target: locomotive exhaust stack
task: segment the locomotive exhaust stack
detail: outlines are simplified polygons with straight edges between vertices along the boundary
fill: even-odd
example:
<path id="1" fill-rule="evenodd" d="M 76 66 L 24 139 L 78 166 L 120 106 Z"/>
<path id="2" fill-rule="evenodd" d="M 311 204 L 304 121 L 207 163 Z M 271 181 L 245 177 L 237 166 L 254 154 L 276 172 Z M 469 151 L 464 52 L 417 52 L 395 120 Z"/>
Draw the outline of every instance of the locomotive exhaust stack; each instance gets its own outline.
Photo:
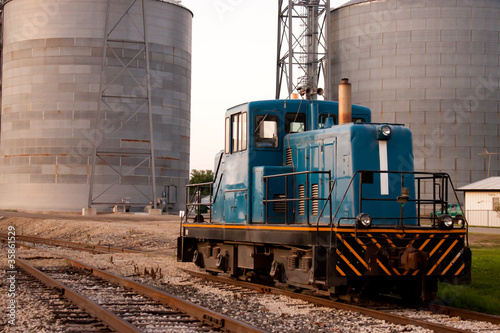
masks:
<path id="1" fill-rule="evenodd" d="M 339 103 L 338 105 L 339 121 L 338 123 L 339 125 L 352 122 L 352 87 L 349 82 L 348 78 L 343 78 L 339 86 Z"/>

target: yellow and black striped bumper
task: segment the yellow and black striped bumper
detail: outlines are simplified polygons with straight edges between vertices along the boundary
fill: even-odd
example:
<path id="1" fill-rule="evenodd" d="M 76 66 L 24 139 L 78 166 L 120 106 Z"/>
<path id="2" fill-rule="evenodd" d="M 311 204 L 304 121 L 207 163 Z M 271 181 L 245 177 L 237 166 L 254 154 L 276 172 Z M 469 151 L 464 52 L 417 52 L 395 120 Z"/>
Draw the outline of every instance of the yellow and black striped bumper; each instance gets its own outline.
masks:
<path id="1" fill-rule="evenodd" d="M 456 277 L 470 273 L 470 251 L 466 244 L 466 231 L 462 229 L 448 231 L 434 230 L 409 230 L 373 229 L 359 230 L 352 232 L 348 230 L 344 231 L 337 229 L 333 242 L 335 247 L 336 276 L 350 277 L 355 276 L 414 276 L 421 275 L 437 277 Z"/>

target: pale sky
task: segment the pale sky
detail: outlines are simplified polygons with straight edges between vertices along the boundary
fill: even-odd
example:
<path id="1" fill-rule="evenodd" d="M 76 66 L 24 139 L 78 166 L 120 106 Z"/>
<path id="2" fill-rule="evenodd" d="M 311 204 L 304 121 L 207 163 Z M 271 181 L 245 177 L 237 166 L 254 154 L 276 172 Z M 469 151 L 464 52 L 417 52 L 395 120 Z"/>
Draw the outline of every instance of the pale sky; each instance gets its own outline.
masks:
<path id="1" fill-rule="evenodd" d="M 250 1 L 236 0 L 183 0 L 182 5 L 194 12 L 193 25 L 192 73 L 191 110 L 191 146 L 190 169 L 213 169 L 215 154 L 223 148 L 224 122 L 224 113 L 229 107 L 254 100 L 275 99 L 276 58 L 277 52 L 278 0 L 254 0 Z M 331 0 L 332 8 L 342 4 L 346 0 Z"/>

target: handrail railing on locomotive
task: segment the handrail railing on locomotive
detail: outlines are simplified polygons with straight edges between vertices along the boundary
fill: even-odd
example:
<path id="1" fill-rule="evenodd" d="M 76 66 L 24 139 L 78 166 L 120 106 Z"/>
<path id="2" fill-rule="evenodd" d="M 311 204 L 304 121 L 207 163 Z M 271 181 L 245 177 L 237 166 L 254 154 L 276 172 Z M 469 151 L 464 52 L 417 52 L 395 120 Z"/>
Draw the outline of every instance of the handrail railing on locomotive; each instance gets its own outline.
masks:
<path id="1" fill-rule="evenodd" d="M 217 187 L 214 198 L 212 196 L 213 184 L 216 182 L 223 156 L 221 153 L 217 165 L 216 171 L 214 175 L 214 182 L 207 182 L 203 183 L 191 184 L 186 185 L 186 214 L 184 215 L 186 218 L 186 223 L 193 209 L 197 206 L 198 208 L 198 214 L 201 214 L 201 206 L 209 206 L 210 208 L 209 222 L 212 223 L 212 209 L 213 205 L 216 200 L 222 180 L 223 174 L 222 172 Z M 210 185 L 210 203 L 201 203 L 201 192 L 200 187 L 208 187 Z M 200 201 L 195 204 L 192 203 L 195 195 L 199 192 L 199 197 L 198 199 Z M 191 199 L 189 196 L 189 188 L 191 188 L 195 186 L 195 190 Z M 181 224 L 184 223 L 184 216 L 181 220 Z"/>
<path id="2" fill-rule="evenodd" d="M 423 205 L 428 205 L 432 204 L 432 211 L 435 212 L 438 204 L 441 206 L 441 210 L 448 214 L 449 192 L 449 186 L 451 186 L 455 195 L 455 199 L 460 206 L 459 200 L 456 194 L 455 190 L 448 174 L 442 173 L 407 172 L 389 171 L 368 171 L 369 172 L 376 173 L 401 174 L 401 187 L 404 188 L 404 174 L 409 175 L 408 174 L 416 176 L 413 180 L 417 182 L 417 197 L 414 199 L 407 198 L 407 202 L 416 202 L 417 206 L 417 217 L 412 217 L 414 216 L 404 218 L 402 215 L 398 218 L 401 222 L 401 227 L 404 227 L 404 220 L 416 219 L 419 225 L 423 217 L 421 215 L 421 209 Z M 421 184 L 423 180 L 433 180 L 433 194 L 432 199 L 421 198 Z M 362 205 L 363 201 L 393 201 L 393 198 L 367 198 L 363 197 L 363 191 L 362 182 L 360 182 L 360 190 L 359 211 L 362 212 Z M 434 216 L 426 217 L 426 219 L 431 219 L 434 227 L 436 227 L 438 217 Z M 418 174 L 423 174 L 427 176 L 418 177 Z M 440 189 L 436 196 L 436 187 Z M 396 219 L 396 218 L 384 217 L 387 219 Z M 362 174 L 367 171 L 363 171 L 360 173 Z M 440 183 L 435 181 L 440 181 Z M 399 222 L 397 224 L 399 227 Z"/>
<path id="3" fill-rule="evenodd" d="M 295 172 L 279 174 L 273 175 L 263 176 L 263 180 L 265 185 L 264 197 L 262 201 L 265 206 L 266 214 L 265 223 L 268 224 L 269 218 L 268 220 L 269 203 L 285 203 L 285 215 L 284 219 L 286 224 L 288 224 L 288 202 L 304 201 L 306 210 L 305 215 L 307 219 L 307 224 L 310 224 L 309 209 L 309 202 L 313 200 L 322 201 L 328 201 L 328 198 L 322 198 L 310 197 L 309 191 L 310 175 L 313 174 L 323 174 L 328 175 L 328 183 L 331 184 L 331 171 L 303 171 L 299 172 Z M 306 175 L 305 189 L 306 193 L 304 198 L 288 198 L 288 177 L 292 176 L 294 177 L 300 175 Z M 269 190 L 269 184 L 268 179 L 274 178 L 278 178 L 283 176 L 285 179 L 284 185 L 286 190 L 284 192 L 285 198 L 277 199 L 267 199 L 268 194 Z"/>
<path id="4" fill-rule="evenodd" d="M 197 215 L 201 217 L 201 207 L 205 206 L 209 207 L 209 222 L 212 223 L 212 208 L 213 204 L 212 197 L 212 190 L 214 182 L 208 182 L 204 183 L 190 184 L 186 185 L 186 208 L 185 221 L 186 223 L 193 210 L 197 209 Z M 203 188 L 209 188 L 209 192 L 210 200 L 208 203 L 201 203 L 202 191 Z M 191 188 L 195 188 L 191 197 L 189 193 Z M 196 222 L 202 222 L 199 217 Z M 196 198 L 197 201 L 193 203 Z M 184 219 L 182 222 L 184 223 Z"/>
<path id="5" fill-rule="evenodd" d="M 420 212 L 422 205 L 433 205 L 433 211 L 436 211 L 436 204 L 441 204 L 445 211 L 447 206 L 449 193 L 448 186 L 451 186 L 456 202 L 461 206 L 453 184 L 448 174 L 444 173 L 415 172 L 401 171 L 377 171 L 359 170 L 354 173 L 344 194 L 331 221 L 332 226 L 337 217 L 337 215 L 356 177 L 364 172 L 395 174 L 408 175 L 425 175 L 421 177 L 415 177 L 414 180 L 417 181 L 417 197 L 414 199 L 408 199 L 408 201 L 417 203 L 417 217 L 407 217 L 402 219 L 422 219 Z M 432 199 L 421 199 L 421 180 L 433 180 L 433 195 Z M 362 201 L 394 201 L 394 198 L 364 198 L 362 195 L 362 184 L 359 185 L 361 189 L 359 195 L 360 213 L 362 210 Z M 441 184 L 439 184 L 441 188 L 438 199 L 436 196 L 435 188 L 436 180 L 441 180 Z M 433 220 L 433 227 L 436 227 L 436 217 L 427 217 Z M 340 221 L 347 218 L 340 218 L 337 222 L 337 226 L 340 226 Z M 401 227 L 404 227 L 404 223 L 402 223 Z M 467 224 L 467 223 L 464 218 L 464 223 Z M 387 218 L 390 219 L 397 219 L 395 218 Z"/>
<path id="6" fill-rule="evenodd" d="M 436 203 L 441 203 L 442 207 L 447 206 L 447 202 L 448 201 L 443 200 L 443 196 L 447 200 L 449 194 L 448 189 L 448 185 L 451 186 L 456 201 L 460 207 L 461 210 L 463 211 L 454 186 L 448 174 L 444 173 L 417 172 L 403 171 L 379 171 L 357 170 L 352 176 L 345 192 L 334 214 L 330 216 L 330 249 L 332 246 L 334 227 L 334 222 L 341 207 L 357 175 L 360 175 L 364 172 L 395 174 L 426 175 L 421 177 L 416 177 L 418 191 L 417 192 L 417 199 L 411 200 L 417 202 L 417 217 L 410 217 L 406 219 L 414 219 L 420 217 L 420 204 L 433 204 L 433 211 L 436 211 Z M 421 187 L 420 180 L 431 179 L 433 180 L 433 196 L 432 200 L 426 199 L 420 199 L 420 191 Z M 436 179 L 441 179 L 442 185 L 441 183 L 440 197 L 436 201 L 435 182 Z M 468 222 L 463 215 L 463 226 L 466 230 L 466 236 L 468 233 Z M 349 218 L 338 218 L 337 227 L 340 227 L 340 221 L 344 219 L 355 219 L 355 217 Z M 375 200 L 386 201 L 394 201 L 394 199 L 387 198 L 381 199 L 379 198 Z M 357 237 L 358 225 L 354 222 L 355 233 L 355 237 Z M 436 227 L 435 221 L 436 217 L 434 217 L 432 228 Z M 467 235 L 465 240 L 468 247 L 468 238 Z M 360 203 L 361 204 L 362 197 L 360 191 Z M 444 183 L 444 178 L 446 178 L 446 187 Z M 404 223 L 400 226 L 404 229 Z M 335 239 L 337 243 L 337 238 L 335 238 Z"/>

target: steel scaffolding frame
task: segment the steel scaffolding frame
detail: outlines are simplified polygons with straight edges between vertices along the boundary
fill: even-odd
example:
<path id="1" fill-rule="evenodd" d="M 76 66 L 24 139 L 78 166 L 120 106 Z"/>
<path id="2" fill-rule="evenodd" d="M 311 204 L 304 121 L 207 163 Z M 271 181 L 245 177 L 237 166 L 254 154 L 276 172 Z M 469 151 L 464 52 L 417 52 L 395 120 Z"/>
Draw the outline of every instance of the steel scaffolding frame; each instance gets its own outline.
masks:
<path id="1" fill-rule="evenodd" d="M 328 80 L 327 64 L 329 57 L 329 50 L 330 0 L 279 0 L 278 17 L 278 30 L 276 88 L 276 99 L 280 98 L 284 89 L 287 94 L 286 98 L 291 98 L 292 93 L 299 88 L 309 88 L 315 93 L 319 87 L 319 83 L 323 83 L 325 88 L 329 87 Z M 311 98 L 316 98 L 316 94 L 312 94 Z"/>
<path id="2" fill-rule="evenodd" d="M 99 97 L 96 118 L 88 204 L 88 208 L 98 204 L 111 205 L 118 202 L 103 202 L 98 199 L 118 184 L 124 185 L 124 183 L 138 191 L 148 202 L 126 202 L 131 205 L 151 205 L 156 209 L 156 185 L 154 139 L 151 97 L 150 57 L 148 39 L 146 7 L 146 0 L 108 0 L 107 4 L 101 76 L 99 87 Z M 130 131 L 126 133 L 124 127 L 132 120 L 143 114 L 143 108 L 147 108 L 149 136 L 146 140 L 141 138 L 124 138 L 131 135 Z M 98 161 L 109 168 L 118 176 L 116 181 L 99 192 L 95 194 L 96 172 L 96 165 Z M 127 177 L 148 162 L 150 193 L 145 193 L 130 181 Z M 145 144 L 148 148 L 126 148 L 122 147 L 106 148 L 106 140 L 118 135 L 120 141 L 137 142 L 140 146 Z M 137 85 L 131 93 L 127 93 L 124 89 L 113 92 L 113 84 L 122 78 L 123 73 Z M 138 38 L 130 40 L 119 36 L 119 29 L 124 25 L 128 25 L 126 30 L 129 35 L 135 28 Z M 142 24 L 137 24 L 131 14 L 133 10 L 142 12 Z M 130 60 L 125 61 L 125 51 L 136 50 Z M 110 121 L 118 120 L 121 125 L 115 128 L 107 126 Z M 109 160 L 120 158 L 120 168 L 116 168 Z M 124 165 L 133 166 L 125 172 L 121 170 Z M 124 55 L 119 54 L 116 50 L 121 48 Z M 143 73 L 145 77 L 140 78 L 138 72 Z M 121 67 L 117 74 L 112 72 Z"/>

